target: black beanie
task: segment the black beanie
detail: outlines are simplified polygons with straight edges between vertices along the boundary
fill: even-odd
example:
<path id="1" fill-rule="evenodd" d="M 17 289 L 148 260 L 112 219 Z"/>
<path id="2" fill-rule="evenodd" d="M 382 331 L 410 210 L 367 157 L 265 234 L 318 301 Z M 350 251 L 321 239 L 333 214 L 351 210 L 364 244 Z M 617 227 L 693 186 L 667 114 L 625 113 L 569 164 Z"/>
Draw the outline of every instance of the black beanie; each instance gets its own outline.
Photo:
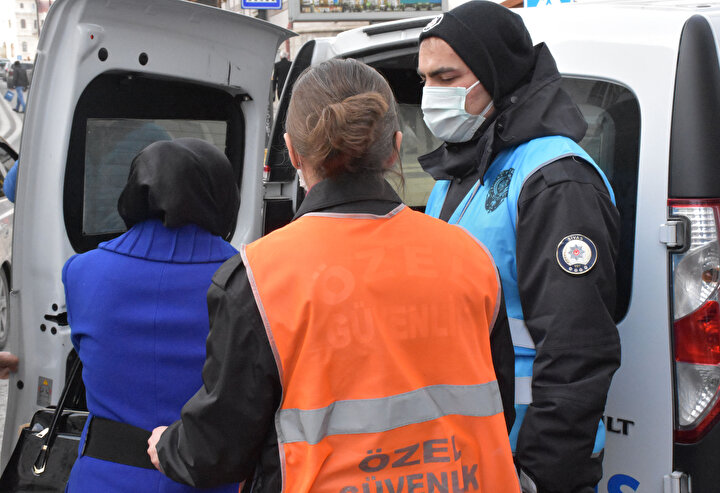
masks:
<path id="1" fill-rule="evenodd" d="M 496 102 L 514 91 L 532 72 L 534 65 L 534 50 L 530 36 L 520 16 L 508 9 L 491 1 L 481 0 L 472 0 L 436 17 L 424 28 L 419 38 L 420 42 L 429 37 L 438 37 L 446 41 L 466 64 Z"/>

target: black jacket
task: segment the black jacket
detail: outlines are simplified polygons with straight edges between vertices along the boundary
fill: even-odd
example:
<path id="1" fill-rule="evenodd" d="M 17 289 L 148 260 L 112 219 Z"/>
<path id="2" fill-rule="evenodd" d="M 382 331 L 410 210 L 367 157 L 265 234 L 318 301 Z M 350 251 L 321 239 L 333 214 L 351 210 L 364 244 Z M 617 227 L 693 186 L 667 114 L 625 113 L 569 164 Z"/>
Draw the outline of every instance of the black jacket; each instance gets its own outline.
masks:
<path id="1" fill-rule="evenodd" d="M 615 262 L 617 258 L 620 226 L 619 215 L 600 176 L 590 164 L 572 158 L 563 158 L 542 168 L 528 177 L 519 197 L 516 236 L 517 274 L 522 310 L 537 351 L 533 369 L 533 401 L 523 421 L 516 452 L 516 462 L 536 483 L 539 492 L 590 493 L 602 476 L 601 457 L 591 457 L 596 432 L 602 416 L 611 379 L 620 363 L 619 337 L 613 318 L 616 293 Z M 577 107 L 563 90 L 554 60 L 544 43 L 536 47 L 535 69 L 525 84 L 497 104 L 495 117 L 484 125 L 472 141 L 460 144 L 446 144 L 420 159 L 421 164 L 434 178 L 453 180 L 440 216 L 447 220 L 474 183 L 480 179 L 499 152 L 542 136 L 561 135 L 580 141 L 588 127 Z M 595 243 L 598 253 L 597 263 L 586 275 L 570 275 L 561 269 L 556 258 L 558 243 L 569 234 L 583 234 Z"/>
<path id="2" fill-rule="evenodd" d="M 207 295 L 210 318 L 210 331 L 207 342 L 207 357 L 203 372 L 204 385 L 183 408 L 180 421 L 171 425 L 162 436 L 158 446 L 158 453 L 163 471 L 174 480 L 198 487 L 208 487 L 225 483 L 247 480 L 246 489 L 258 493 L 275 493 L 281 491 L 281 468 L 274 418 L 281 401 L 282 389 L 274 357 L 240 255 L 236 255 L 225 263 L 216 273 Z M 365 213 L 385 215 L 402 202 L 387 183 L 374 180 L 326 180 L 315 185 L 298 210 L 296 218 L 310 212 Z M 500 309 L 491 337 L 491 348 L 503 404 L 510 407 L 506 417 L 510 428 L 514 418 L 512 403 L 514 392 L 514 359 L 508 323 L 503 304 Z"/>
<path id="3" fill-rule="evenodd" d="M 13 66 L 13 80 L 15 87 L 20 87 L 27 88 L 29 85 L 29 81 L 26 69 L 19 65 L 17 66 Z"/>

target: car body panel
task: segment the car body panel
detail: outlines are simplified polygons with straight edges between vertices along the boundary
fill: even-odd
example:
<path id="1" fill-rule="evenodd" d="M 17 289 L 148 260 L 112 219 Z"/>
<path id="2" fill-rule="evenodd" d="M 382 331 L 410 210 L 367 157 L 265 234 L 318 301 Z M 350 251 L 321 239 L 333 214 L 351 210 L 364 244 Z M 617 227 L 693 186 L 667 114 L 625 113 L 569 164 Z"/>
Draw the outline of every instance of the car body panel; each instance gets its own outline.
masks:
<path id="1" fill-rule="evenodd" d="M 277 46 L 293 33 L 269 23 L 238 14 L 193 3 L 174 0 L 111 0 L 100 2 L 93 0 L 57 0 L 50 9 L 39 41 L 32 95 L 29 99 L 23 132 L 17 192 L 16 221 L 24 226 L 16 229 L 14 237 L 13 290 L 10 296 L 11 322 L 8 347 L 22 358 L 19 371 L 11 377 L 1 465 L 5 465 L 13 448 L 19 426 L 28 421 L 39 406 L 37 383 L 40 377 L 52 381 L 51 402 L 55 403 L 62 389 L 67 355 L 71 349 L 70 328 L 61 322 L 65 307 L 61 270 L 66 260 L 75 253 L 69 240 L 63 216 L 63 186 L 74 114 L 83 90 L 102 73 L 124 74 L 194 83 L 218 89 L 234 96 L 242 96 L 242 113 L 245 119 L 243 162 L 258 164 L 243 166 L 240 194 L 242 198 L 233 243 L 237 246 L 258 237 L 261 232 L 262 168 L 265 134 L 264 124 L 270 97 L 269 83 Z M 100 49 L 106 49 L 107 55 L 103 61 Z M 147 57 L 146 65 L 141 63 L 143 52 Z"/>
<path id="2" fill-rule="evenodd" d="M 6 70 L 7 66 L 11 63 L 11 60 L 3 58 L 4 59 L 0 59 L 0 79 L 5 80 L 6 80 Z"/>

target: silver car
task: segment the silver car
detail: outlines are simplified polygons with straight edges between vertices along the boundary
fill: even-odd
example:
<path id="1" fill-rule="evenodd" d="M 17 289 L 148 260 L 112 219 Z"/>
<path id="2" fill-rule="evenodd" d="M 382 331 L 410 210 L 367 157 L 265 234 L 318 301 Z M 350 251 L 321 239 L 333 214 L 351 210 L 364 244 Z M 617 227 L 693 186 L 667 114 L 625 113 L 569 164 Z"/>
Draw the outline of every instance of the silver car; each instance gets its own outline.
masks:
<path id="1" fill-rule="evenodd" d="M 7 73 L 6 71 L 8 67 L 12 62 L 11 60 L 3 58 L 4 59 L 0 59 L 0 78 L 3 80 L 7 80 Z"/>

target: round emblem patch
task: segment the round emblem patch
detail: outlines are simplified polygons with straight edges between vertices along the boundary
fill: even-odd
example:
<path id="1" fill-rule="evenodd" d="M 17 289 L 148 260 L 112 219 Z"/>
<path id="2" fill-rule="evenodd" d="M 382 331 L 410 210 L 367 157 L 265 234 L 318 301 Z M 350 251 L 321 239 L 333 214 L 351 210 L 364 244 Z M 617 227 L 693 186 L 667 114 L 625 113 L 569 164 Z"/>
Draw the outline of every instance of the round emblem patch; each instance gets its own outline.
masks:
<path id="1" fill-rule="evenodd" d="M 428 31 L 437 25 L 441 22 L 443 18 L 443 14 L 441 14 L 432 19 L 428 25 L 427 25 L 423 28 L 423 32 L 427 32 Z"/>
<path id="2" fill-rule="evenodd" d="M 583 274 L 592 269 L 596 262 L 597 258 L 597 249 L 593 242 L 586 236 L 579 234 L 573 234 L 567 236 L 558 244 L 556 257 L 559 265 L 566 272 L 573 275 L 578 275 Z"/>

